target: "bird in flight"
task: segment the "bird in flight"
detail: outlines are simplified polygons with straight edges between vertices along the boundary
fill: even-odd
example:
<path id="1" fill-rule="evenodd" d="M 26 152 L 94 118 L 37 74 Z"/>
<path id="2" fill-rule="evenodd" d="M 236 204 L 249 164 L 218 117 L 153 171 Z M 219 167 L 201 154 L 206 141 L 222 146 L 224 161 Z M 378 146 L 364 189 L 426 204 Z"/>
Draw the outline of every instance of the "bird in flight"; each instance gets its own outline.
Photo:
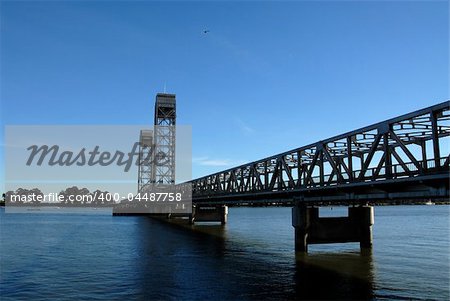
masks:
<path id="1" fill-rule="evenodd" d="M 206 34 L 210 32 L 211 31 L 207 29 L 202 32 L 205 34 Z"/>

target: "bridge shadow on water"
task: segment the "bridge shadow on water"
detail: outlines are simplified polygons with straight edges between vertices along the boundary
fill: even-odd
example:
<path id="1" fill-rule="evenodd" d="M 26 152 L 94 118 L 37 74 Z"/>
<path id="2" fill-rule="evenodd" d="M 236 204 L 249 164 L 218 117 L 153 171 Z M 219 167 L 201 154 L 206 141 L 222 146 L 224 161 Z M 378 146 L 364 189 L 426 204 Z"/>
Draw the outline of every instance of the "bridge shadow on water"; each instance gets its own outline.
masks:
<path id="1" fill-rule="evenodd" d="M 296 296 L 302 299 L 374 299 L 373 259 L 371 250 L 364 250 L 361 252 L 358 251 L 351 253 L 346 252 L 342 253 L 330 252 L 332 253 L 308 254 L 296 253 L 296 268 L 295 277 Z"/>
<path id="2" fill-rule="evenodd" d="M 228 236 L 226 226 L 214 225 L 179 225 L 139 216 L 136 230 L 138 232 L 136 244 L 137 260 L 134 264 L 136 288 L 135 297 L 139 299 L 208 300 L 260 300 L 265 299 L 276 300 L 335 299 L 374 299 L 373 259 L 371 251 L 360 253 L 359 249 L 352 252 L 320 252 L 307 254 L 293 253 L 280 255 L 268 252 L 258 246 L 252 246 Z"/>

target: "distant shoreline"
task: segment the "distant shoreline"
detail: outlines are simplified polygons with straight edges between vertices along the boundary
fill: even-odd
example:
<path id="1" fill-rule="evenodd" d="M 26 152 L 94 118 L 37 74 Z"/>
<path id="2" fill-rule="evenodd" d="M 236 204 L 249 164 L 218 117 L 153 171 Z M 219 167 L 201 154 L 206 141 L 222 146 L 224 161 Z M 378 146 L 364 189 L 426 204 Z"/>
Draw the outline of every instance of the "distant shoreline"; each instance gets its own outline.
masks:
<path id="1" fill-rule="evenodd" d="M 103 204 L 105 205 L 97 204 L 88 205 L 84 204 L 75 204 L 53 203 L 43 203 L 35 204 L 31 203 L 9 204 L 6 205 L 4 201 L 0 201 L 0 207 L 49 207 L 72 208 L 113 208 L 112 204 Z M 381 206 L 420 205 L 450 205 L 450 200 L 438 200 L 428 201 L 407 200 L 393 201 L 389 201 L 369 202 L 370 205 L 375 206 Z M 254 203 L 229 204 L 228 207 L 290 207 L 294 206 L 294 202 L 290 201 L 288 202 Z M 346 206 L 359 205 L 362 204 L 357 202 L 351 203 L 347 203 L 337 202 L 333 203 L 327 202 L 316 202 L 314 203 L 309 203 L 310 205 L 314 205 L 322 207 L 333 207 Z"/>

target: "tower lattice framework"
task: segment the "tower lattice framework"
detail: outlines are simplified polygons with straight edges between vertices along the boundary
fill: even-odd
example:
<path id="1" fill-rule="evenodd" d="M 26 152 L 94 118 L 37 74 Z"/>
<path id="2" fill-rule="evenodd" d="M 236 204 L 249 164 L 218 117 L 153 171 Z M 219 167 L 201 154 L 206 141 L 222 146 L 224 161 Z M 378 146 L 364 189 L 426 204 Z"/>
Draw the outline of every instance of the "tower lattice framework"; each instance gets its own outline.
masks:
<path id="1" fill-rule="evenodd" d="M 138 192 L 142 192 L 146 187 L 155 182 L 155 173 L 153 161 L 154 161 L 154 145 L 153 130 L 140 130 L 139 149 L 139 153 L 138 176 Z"/>
<path id="2" fill-rule="evenodd" d="M 176 99 L 175 94 L 158 93 L 156 96 L 155 108 L 154 125 L 155 162 L 154 170 L 155 172 L 155 183 L 160 184 L 175 184 L 175 144 L 176 132 L 175 128 L 176 124 Z"/>

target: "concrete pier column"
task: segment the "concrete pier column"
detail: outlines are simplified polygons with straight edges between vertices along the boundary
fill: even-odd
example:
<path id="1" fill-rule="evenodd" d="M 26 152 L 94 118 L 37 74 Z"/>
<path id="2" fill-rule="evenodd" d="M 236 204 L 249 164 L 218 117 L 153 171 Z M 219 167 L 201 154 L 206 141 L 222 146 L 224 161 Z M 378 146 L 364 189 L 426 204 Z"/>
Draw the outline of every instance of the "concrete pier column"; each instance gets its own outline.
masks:
<path id="1" fill-rule="evenodd" d="M 350 242 L 359 242 L 361 249 L 371 248 L 373 243 L 372 232 L 372 226 L 374 223 L 374 211 L 372 206 L 348 207 L 348 216 L 344 217 L 319 217 L 319 208 L 315 207 L 309 207 L 302 204 L 298 204 L 292 208 L 292 224 L 295 229 L 295 248 L 297 252 L 307 252 L 309 244 L 343 243 Z"/>
<path id="2" fill-rule="evenodd" d="M 221 207 L 221 213 L 220 211 L 221 219 L 221 224 L 223 224 L 223 225 L 227 223 L 228 215 L 228 206 L 224 205 L 222 206 Z"/>
<path id="3" fill-rule="evenodd" d="M 315 223 L 313 222 L 318 219 L 319 215 L 319 208 L 309 207 L 305 205 L 297 205 L 292 208 L 292 224 L 295 229 L 295 250 L 298 252 L 307 252 L 308 248 L 308 239 L 309 233 L 311 229 L 311 225 Z"/>
<path id="4" fill-rule="evenodd" d="M 372 227 L 374 223 L 374 210 L 373 206 L 362 206 L 358 207 L 348 207 L 348 214 L 350 222 L 357 228 L 360 240 L 360 246 L 363 250 L 363 248 L 372 248 L 373 242 Z"/>

